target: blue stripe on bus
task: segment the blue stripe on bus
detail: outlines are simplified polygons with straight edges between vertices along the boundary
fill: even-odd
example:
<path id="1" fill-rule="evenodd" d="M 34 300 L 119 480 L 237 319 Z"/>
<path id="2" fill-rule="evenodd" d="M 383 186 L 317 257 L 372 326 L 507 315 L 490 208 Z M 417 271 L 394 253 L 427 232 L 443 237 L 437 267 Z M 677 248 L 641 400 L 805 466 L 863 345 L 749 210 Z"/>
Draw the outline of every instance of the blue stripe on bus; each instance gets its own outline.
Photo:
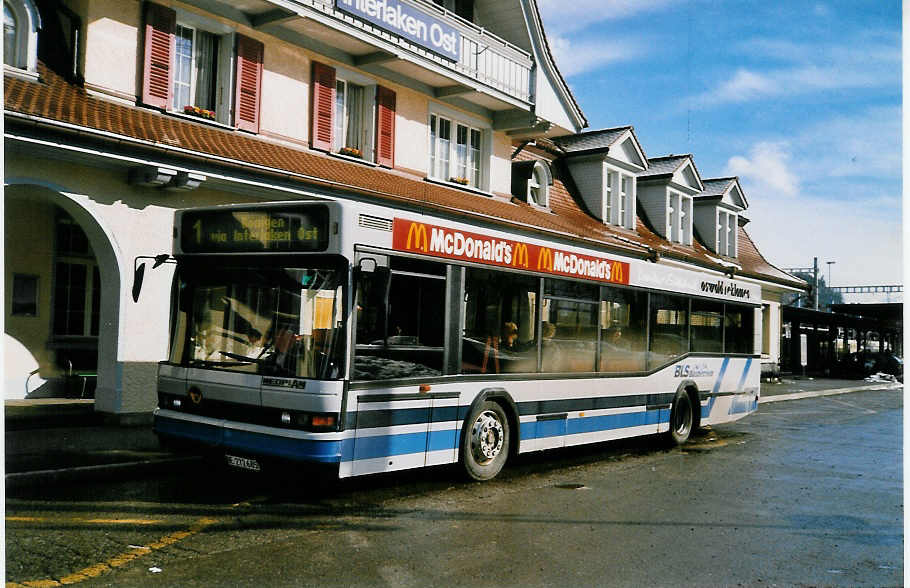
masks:
<path id="1" fill-rule="evenodd" d="M 261 454 L 299 461 L 326 463 L 339 463 L 344 453 L 341 440 L 321 441 L 289 438 L 254 432 L 229 429 L 224 429 L 223 447 L 228 450 L 236 450 L 253 454 Z"/>
<path id="2" fill-rule="evenodd" d="M 222 440 L 222 427 L 203 423 L 190 422 L 172 419 L 160 416 L 155 416 L 154 421 L 154 431 L 161 434 L 177 436 L 184 439 L 188 439 L 209 445 L 217 446 L 221 444 Z"/>
<path id="3" fill-rule="evenodd" d="M 425 452 L 427 447 L 427 432 L 419 432 L 394 435 L 385 435 L 366 437 L 358 437 L 354 444 L 353 460 L 371 459 L 381 457 Z"/>
<path id="4" fill-rule="evenodd" d="M 724 376 L 731 358 L 725 357 L 722 362 L 717 378 L 712 389 L 712 394 L 706 407 L 702 407 L 701 418 L 705 418 L 709 417 L 715 403 L 717 395 L 720 390 Z"/>
<path id="5" fill-rule="evenodd" d="M 736 392 L 743 392 L 746 379 L 753 360 L 749 357 L 746 362 L 744 370 L 738 384 Z"/>
<path id="6" fill-rule="evenodd" d="M 160 416 L 155 418 L 155 431 L 165 435 L 173 435 L 229 450 L 234 450 L 246 453 L 281 457 L 293 460 L 326 463 L 337 463 L 341 461 L 344 450 L 342 442 L 337 440 L 327 441 L 288 438 L 261 433 L 222 428 L 216 425 L 165 418 Z"/>
<path id="7" fill-rule="evenodd" d="M 429 432 L 429 442 L 425 432 L 386 435 L 367 437 L 358 437 L 354 442 L 354 448 L 352 459 L 359 460 L 417 453 L 422 453 L 426 451 L 441 451 L 450 450 L 454 452 L 457 445 L 457 430 L 453 429 L 434 431 Z"/>
<path id="8" fill-rule="evenodd" d="M 543 438 L 549 438 L 567 434 L 569 435 L 589 433 L 650 425 L 656 425 L 661 422 L 667 422 L 666 418 L 661 419 L 661 414 L 668 411 L 649 410 L 639 412 L 576 418 L 571 419 L 528 422 L 522 423 L 520 427 L 520 437 L 522 441 Z"/>
<path id="9" fill-rule="evenodd" d="M 455 428 L 451 429 L 435 431 L 431 431 L 428 446 L 428 451 L 454 450 L 457 445 L 457 432 Z"/>

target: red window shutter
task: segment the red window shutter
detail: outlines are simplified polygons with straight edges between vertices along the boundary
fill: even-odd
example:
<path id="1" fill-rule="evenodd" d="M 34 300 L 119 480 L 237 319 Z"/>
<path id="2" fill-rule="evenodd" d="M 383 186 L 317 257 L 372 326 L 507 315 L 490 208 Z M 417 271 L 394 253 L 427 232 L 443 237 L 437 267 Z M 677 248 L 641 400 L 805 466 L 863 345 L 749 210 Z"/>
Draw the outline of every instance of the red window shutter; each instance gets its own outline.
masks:
<path id="1" fill-rule="evenodd" d="M 377 102 L 376 163 L 390 168 L 394 167 L 395 135 L 396 101 L 396 95 L 394 91 L 381 86 L 377 86 Z"/>
<path id="2" fill-rule="evenodd" d="M 264 45 L 257 40 L 237 34 L 236 39 L 236 90 L 234 112 L 234 123 L 237 128 L 255 133 L 259 133 L 260 109 L 260 102 L 264 51 Z"/>
<path id="3" fill-rule="evenodd" d="M 166 7 L 146 1 L 145 7 L 144 48 L 144 65 L 141 101 L 146 105 L 166 109 L 170 106 L 173 88 L 173 58 L 175 51 L 176 12 Z"/>
<path id="4" fill-rule="evenodd" d="M 311 146 L 315 149 L 331 151 L 333 146 L 334 112 L 336 96 L 336 77 L 334 68 L 317 62 L 313 62 L 311 101 Z"/>

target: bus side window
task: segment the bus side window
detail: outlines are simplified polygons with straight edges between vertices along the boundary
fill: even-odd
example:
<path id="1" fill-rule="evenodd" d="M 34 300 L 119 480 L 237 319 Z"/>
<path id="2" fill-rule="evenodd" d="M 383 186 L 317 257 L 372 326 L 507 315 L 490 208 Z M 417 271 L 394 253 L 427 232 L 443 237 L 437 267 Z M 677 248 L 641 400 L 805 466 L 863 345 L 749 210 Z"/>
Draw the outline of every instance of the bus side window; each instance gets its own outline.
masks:
<path id="1" fill-rule="evenodd" d="M 445 266 L 391 257 L 391 268 L 378 268 L 373 272 L 360 274 L 357 296 L 357 330 L 353 376 L 354 380 L 382 380 L 409 377 L 442 375 L 444 352 L 443 342 L 445 330 L 445 276 L 429 272 L 444 272 Z"/>
<path id="2" fill-rule="evenodd" d="M 537 350 L 536 327 L 538 279 L 511 273 L 468 268 L 466 272 L 464 310 L 464 324 L 462 342 L 462 373 L 537 372 Z"/>

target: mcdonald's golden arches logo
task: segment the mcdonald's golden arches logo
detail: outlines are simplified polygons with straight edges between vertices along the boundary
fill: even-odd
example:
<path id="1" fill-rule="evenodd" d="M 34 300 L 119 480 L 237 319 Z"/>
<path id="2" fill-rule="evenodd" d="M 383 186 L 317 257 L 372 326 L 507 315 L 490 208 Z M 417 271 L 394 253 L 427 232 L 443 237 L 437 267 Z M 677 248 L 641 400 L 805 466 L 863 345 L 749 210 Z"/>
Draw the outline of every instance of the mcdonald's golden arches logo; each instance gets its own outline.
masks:
<path id="1" fill-rule="evenodd" d="M 623 268 L 623 264 L 615 261 L 611 263 L 611 271 L 610 280 L 611 282 L 624 283 Z"/>
<path id="2" fill-rule="evenodd" d="M 529 255 L 527 246 L 523 243 L 515 243 L 515 246 L 513 256 L 513 262 L 516 267 L 523 264 L 523 267 L 528 268 L 529 262 Z"/>
<path id="3" fill-rule="evenodd" d="M 553 271 L 553 254 L 551 249 L 546 247 L 541 247 L 538 252 L 537 269 L 540 270 Z"/>
<path id="4" fill-rule="evenodd" d="M 426 253 L 428 250 L 428 239 L 426 226 L 419 223 L 412 222 L 409 228 L 406 245 L 407 249 L 419 249 Z M 414 245 L 412 246 L 412 237 Z"/>

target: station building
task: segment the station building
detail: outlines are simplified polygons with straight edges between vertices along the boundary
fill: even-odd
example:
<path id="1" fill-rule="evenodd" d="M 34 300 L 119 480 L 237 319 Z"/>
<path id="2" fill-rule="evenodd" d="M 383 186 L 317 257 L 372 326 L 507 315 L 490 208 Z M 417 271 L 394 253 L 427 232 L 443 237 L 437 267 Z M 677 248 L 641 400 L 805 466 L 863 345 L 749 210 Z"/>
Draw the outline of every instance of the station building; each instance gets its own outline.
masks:
<path id="1" fill-rule="evenodd" d="M 156 404 L 156 363 L 167 357 L 173 267 L 166 264 L 147 276 L 138 303 L 131 294 L 137 259 L 172 252 L 174 210 L 200 205 L 330 198 L 381 203 L 391 208 L 431 212 L 491 227 L 507 228 L 650 261 L 658 274 L 665 268 L 684 267 L 715 276 L 719 288 L 735 280 L 761 287 L 763 309 L 755 312 L 755 348 L 767 373 L 778 370 L 782 295 L 804 289 L 807 284 L 766 262 L 746 232 L 748 201 L 737 178 L 702 179 L 692 155 L 648 158 L 631 126 L 592 131 L 553 59 L 535 0 L 69 0 L 4 0 L 5 397 L 95 396 L 95 409 L 122 421 L 147 416 Z"/>

